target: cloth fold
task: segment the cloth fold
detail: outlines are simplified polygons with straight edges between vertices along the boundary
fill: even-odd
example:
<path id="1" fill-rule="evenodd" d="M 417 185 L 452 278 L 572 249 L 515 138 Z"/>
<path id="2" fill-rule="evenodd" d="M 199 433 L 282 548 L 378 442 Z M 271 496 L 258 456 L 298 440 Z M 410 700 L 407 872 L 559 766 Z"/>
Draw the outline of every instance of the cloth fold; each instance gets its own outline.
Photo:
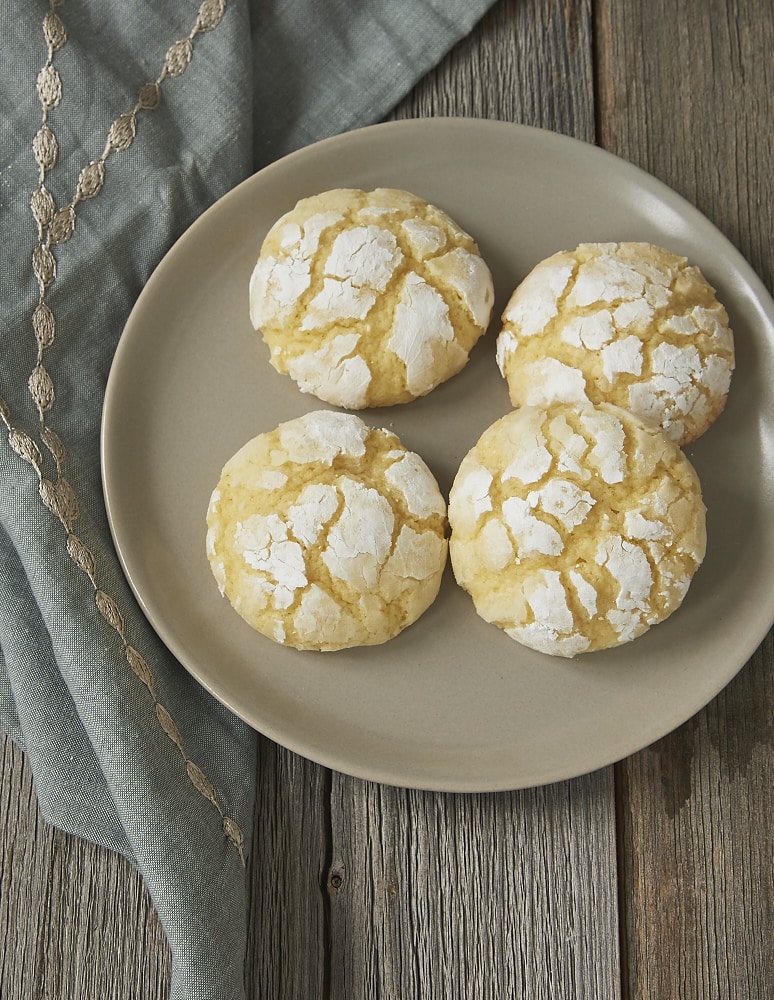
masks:
<path id="1" fill-rule="evenodd" d="M 8 0 L 0 12 L 4 57 L 0 72 L 0 542 L 0 725 L 29 756 L 42 812 L 52 824 L 123 854 L 139 867 L 169 938 L 173 960 L 171 998 L 243 998 L 246 930 L 246 861 L 254 806 L 257 739 L 251 730 L 205 692 L 173 658 L 148 626 L 121 572 L 110 537 L 101 491 L 99 441 L 103 390 L 123 325 L 147 278 L 181 233 L 216 199 L 266 163 L 317 139 L 379 120 L 482 16 L 493 0 L 165 0 L 108 5 L 92 0 L 45 4 Z"/>

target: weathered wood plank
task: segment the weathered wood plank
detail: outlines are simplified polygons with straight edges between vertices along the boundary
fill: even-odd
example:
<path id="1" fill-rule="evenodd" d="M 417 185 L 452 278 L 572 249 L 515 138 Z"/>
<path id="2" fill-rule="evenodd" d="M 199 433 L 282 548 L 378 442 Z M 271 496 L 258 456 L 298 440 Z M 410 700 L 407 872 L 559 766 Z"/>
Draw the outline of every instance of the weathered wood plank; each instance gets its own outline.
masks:
<path id="1" fill-rule="evenodd" d="M 461 41 L 438 67 L 417 85 L 393 113 L 394 118 L 455 115 L 511 121 L 564 133 L 586 141 L 593 141 L 595 126 L 591 4 L 589 0 L 566 3 L 559 0 L 499 0 L 485 16 L 471 35 Z"/>
<path id="2" fill-rule="evenodd" d="M 771 883 L 774 831 L 771 820 L 774 782 L 774 686 L 771 669 L 774 662 L 774 644 L 771 635 L 739 677 L 704 711 L 668 737 L 630 760 L 622 770 L 622 870 L 627 889 L 624 916 L 627 938 L 629 997 L 678 996 L 683 998 L 732 997 L 766 1000 L 774 994 L 774 894 Z"/>
<path id="3" fill-rule="evenodd" d="M 329 877 L 331 937 L 330 996 L 342 1000 L 354 996 L 394 998 L 503 997 L 507 996 L 616 998 L 619 988 L 614 799 L 611 768 L 591 776 L 541 789 L 508 794 L 455 796 L 394 789 L 334 774 L 331 810 L 333 845 Z M 461 42 L 394 112 L 394 118 L 455 114 L 511 120 L 567 132 L 587 141 L 594 137 L 590 4 L 502 1 L 482 21 L 474 37 Z"/>
<path id="4" fill-rule="evenodd" d="M 596 17 L 598 108 L 598 143 L 660 178 L 705 213 L 747 258 L 771 290 L 774 286 L 774 244 L 771 233 L 774 180 L 770 166 L 774 159 L 774 59 L 774 12 L 771 5 L 752 0 L 638 0 L 621 4 L 611 0 L 600 0 Z"/>
<path id="5" fill-rule="evenodd" d="M 508 995 L 510 986 L 530 982 L 530 996 L 617 996 L 613 963 L 601 943 L 614 939 L 610 771 L 547 789 L 510 795 L 457 797 L 398 791 L 334 775 L 267 744 L 262 759 L 258 802 L 275 804 L 260 814 L 254 842 L 249 980 L 252 996 L 337 996 L 386 996 Z M 771 641 L 706 713 L 620 769 L 629 996 L 764 996 L 772 993 L 770 861 L 771 844 Z M 772 14 L 753 1 L 601 4 L 598 36 L 601 142 L 661 177 L 700 206 L 741 248 L 772 288 L 772 252 L 764 211 L 771 205 L 772 130 L 769 116 L 756 128 L 771 93 Z M 21 754 L 5 742 L 2 764 L 0 939 L 11 943 L 0 963 L 0 993 L 11 1000 L 41 995 L 163 997 L 169 965 L 165 942 L 138 878 L 120 859 L 57 833 L 41 821 Z M 471 41 L 463 42 L 395 115 L 464 113 L 503 118 L 557 129 L 586 139 L 594 138 L 587 4 L 500 1 Z M 685 76 L 675 70 L 672 35 L 698 52 Z M 728 54 L 715 91 L 706 51 Z M 743 74 L 749 85 L 744 95 L 727 87 L 733 74 Z M 671 898 L 678 916 L 664 929 L 664 909 Z M 702 126 L 718 114 L 710 140 Z M 646 38 L 648 57 L 640 57 L 640 37 Z M 603 949 L 602 970 L 590 967 Z M 535 992 L 533 978 L 553 992 Z M 330 961 L 323 954 L 331 933 Z"/>
<path id="6" fill-rule="evenodd" d="M 770 874 L 774 847 L 774 686 L 771 680 L 774 653 L 771 634 L 748 665 L 712 704 L 673 734 L 624 763 L 619 769 L 626 967 L 625 995 L 632 1000 L 657 996 L 765 998 L 774 994 L 774 893 Z M 769 168 L 774 150 L 773 66 L 774 10 L 753 0 L 647 0 L 625 4 L 604 0 L 599 5 L 597 23 L 599 143 L 650 171 L 698 206 L 741 250 L 771 290 L 774 286 L 774 247 L 771 240 L 771 207 L 774 202 L 774 176 Z"/>
<path id="7" fill-rule="evenodd" d="M 170 967 L 169 949 L 155 910 L 135 868 L 118 855 L 57 831 L 46 823 L 39 812 L 30 770 L 21 752 L 5 735 L 0 733 L 0 940 L 0 996 L 9 1000 L 27 1000 L 31 998 L 96 997 L 112 1000 L 140 997 L 144 1000 L 162 1000 L 167 996 Z"/>
<path id="8" fill-rule="evenodd" d="M 262 738 L 259 744 L 255 822 L 250 863 L 250 918 L 246 963 L 247 997 L 293 1000 L 300 997 L 326 997 L 327 989 L 328 902 L 324 884 L 328 874 L 330 841 L 330 772 Z"/>
<path id="9" fill-rule="evenodd" d="M 612 768 L 590 776 L 538 789 L 506 794 L 466 795 L 431 794 L 391 788 L 335 775 L 333 785 L 333 856 L 328 882 L 331 898 L 331 997 L 361 996 L 437 1000 L 458 997 L 598 998 L 619 996 L 615 846 Z"/>

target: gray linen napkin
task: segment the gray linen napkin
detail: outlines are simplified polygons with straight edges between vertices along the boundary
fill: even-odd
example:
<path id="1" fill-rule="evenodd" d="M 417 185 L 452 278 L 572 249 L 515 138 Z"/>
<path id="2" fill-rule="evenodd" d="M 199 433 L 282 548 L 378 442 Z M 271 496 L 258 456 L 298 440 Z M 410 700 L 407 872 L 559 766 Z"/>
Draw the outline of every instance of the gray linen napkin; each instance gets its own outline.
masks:
<path id="1" fill-rule="evenodd" d="M 493 0 L 234 0 L 127 2 L 5 0 L 0 9 L 0 435 L 0 725 L 29 755 L 42 811 L 52 824 L 120 852 L 139 866 L 169 938 L 173 954 L 172 998 L 238 998 L 244 996 L 245 864 L 254 799 L 255 734 L 196 684 L 154 636 L 125 582 L 112 547 L 101 494 L 99 438 L 103 393 L 116 343 L 143 284 L 170 246 L 202 211 L 252 171 L 310 141 L 379 119 L 482 15 Z"/>

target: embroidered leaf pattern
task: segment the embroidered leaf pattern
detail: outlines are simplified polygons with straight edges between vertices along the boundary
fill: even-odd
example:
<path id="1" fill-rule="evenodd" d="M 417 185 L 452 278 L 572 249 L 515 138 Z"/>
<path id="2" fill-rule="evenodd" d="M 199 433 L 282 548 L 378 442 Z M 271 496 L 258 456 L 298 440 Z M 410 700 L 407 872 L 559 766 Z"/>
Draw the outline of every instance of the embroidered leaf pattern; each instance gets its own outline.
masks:
<path id="1" fill-rule="evenodd" d="M 58 156 L 58 143 L 52 131 L 45 123 L 38 131 L 33 141 L 33 152 L 37 163 L 40 169 L 44 172 L 50 171 L 56 163 Z"/>
<path id="2" fill-rule="evenodd" d="M 59 73 L 52 65 L 46 65 L 39 73 L 37 81 L 37 90 L 40 102 L 44 109 L 50 110 L 56 107 L 60 102 L 62 98 L 62 81 Z"/>
<path id="3" fill-rule="evenodd" d="M 186 770 L 191 781 L 198 790 L 215 805 L 217 802 L 217 796 L 214 788 L 200 768 L 189 759 L 186 764 Z"/>
<path id="4" fill-rule="evenodd" d="M 177 746 L 184 755 L 184 746 L 182 736 L 178 728 L 167 709 L 161 703 L 156 703 L 156 714 L 162 728 Z"/>
<path id="5" fill-rule="evenodd" d="M 164 70 L 165 74 L 172 77 L 176 77 L 182 74 L 190 62 L 193 52 L 193 47 L 190 39 L 188 38 L 176 42 L 170 47 L 167 53 Z"/>
<path id="6" fill-rule="evenodd" d="M 11 447 L 17 454 L 38 470 L 42 462 L 42 455 L 36 443 L 26 432 L 14 428 L 9 431 L 8 440 Z"/>
<path id="7" fill-rule="evenodd" d="M 46 187 L 41 184 L 33 194 L 31 201 L 31 207 L 35 220 L 39 226 L 44 227 L 48 225 L 54 217 L 56 210 L 56 205 L 53 197 Z"/>
<path id="8" fill-rule="evenodd" d="M 44 425 L 41 430 L 41 438 L 55 461 L 58 469 L 62 464 L 66 457 L 66 452 L 63 443 L 57 434 L 48 427 Z"/>
<path id="9" fill-rule="evenodd" d="M 145 659 L 138 651 L 131 646 L 125 647 L 125 654 L 127 661 L 135 674 L 146 686 L 152 696 L 154 692 L 153 678 L 150 668 Z"/>
<path id="10" fill-rule="evenodd" d="M 100 191 L 104 183 L 105 174 L 104 163 L 101 161 L 93 161 L 83 168 L 79 176 L 77 191 L 77 196 L 78 200 L 88 199 L 96 196 Z"/>
<path id="11" fill-rule="evenodd" d="M 44 456 L 34 439 L 26 432 L 14 426 L 7 402 L 0 396 L 0 420 L 6 427 L 10 447 L 36 470 L 41 503 L 59 519 L 66 530 L 65 545 L 73 564 L 88 576 L 94 589 L 94 601 L 100 615 L 114 630 L 121 641 L 126 661 L 135 675 L 150 691 L 158 723 L 180 750 L 190 782 L 220 813 L 225 837 L 234 845 L 244 866 L 244 836 L 237 822 L 223 814 L 215 789 L 203 771 L 186 756 L 182 734 L 168 710 L 155 699 L 153 672 L 143 655 L 126 641 L 123 616 L 114 599 L 97 586 L 98 566 L 93 552 L 71 528 L 80 515 L 76 494 L 62 472 L 67 455 L 64 444 L 45 421 L 56 400 L 54 382 L 42 361 L 46 352 L 54 343 L 56 335 L 56 318 L 45 300 L 47 291 L 57 278 L 57 261 L 51 249 L 74 238 L 77 205 L 100 194 L 105 182 L 105 161 L 115 152 L 127 150 L 136 138 L 138 112 L 154 110 L 160 103 L 162 81 L 182 74 L 192 59 L 196 34 L 214 29 L 224 16 L 226 0 L 205 0 L 200 5 L 195 25 L 188 38 L 174 43 L 167 51 L 159 79 L 141 86 L 135 108 L 119 116 L 110 126 L 103 154 L 80 170 L 73 199 L 61 209 L 44 183 L 45 175 L 55 167 L 59 157 L 59 144 L 48 122 L 48 113 L 61 104 L 63 97 L 63 80 L 52 60 L 67 42 L 67 30 L 56 11 L 64 0 L 49 0 L 49 9 L 42 22 L 48 57 L 35 82 L 43 119 L 32 141 L 32 150 L 39 172 L 39 181 L 30 198 L 30 209 L 38 231 L 37 245 L 33 248 L 31 264 L 41 294 L 30 319 L 37 346 L 37 358 L 27 385 L 38 412 L 40 437 L 56 464 L 56 478 L 48 478 L 43 471 Z"/>
<path id="12" fill-rule="evenodd" d="M 52 54 L 58 51 L 63 47 L 67 40 L 67 34 L 63 23 L 57 14 L 52 11 L 47 14 L 44 19 L 44 34 L 50 53 Z"/>
<path id="13" fill-rule="evenodd" d="M 70 239 L 73 234 L 75 226 L 75 212 L 71 205 L 57 212 L 51 221 L 49 227 L 49 238 L 52 243 L 57 244 L 65 242 Z"/>
<path id="14" fill-rule="evenodd" d="M 69 533 L 67 539 L 67 548 L 70 556 L 76 564 L 93 582 L 96 574 L 96 565 L 94 556 L 85 544 L 75 534 Z"/>
<path id="15" fill-rule="evenodd" d="M 160 102 L 161 96 L 161 90 L 158 83 L 149 83 L 140 88 L 138 99 L 138 109 L 148 110 L 152 110 L 156 108 Z"/>
<path id="16" fill-rule="evenodd" d="M 112 151 L 124 151 L 129 148 L 135 137 L 136 133 L 136 116 L 132 111 L 121 115 L 115 120 L 110 129 L 106 148 Z"/>
<path id="17" fill-rule="evenodd" d="M 95 602 L 99 611 L 102 616 L 119 634 L 123 634 L 124 624 L 122 616 L 116 604 L 111 597 L 101 590 L 97 590 L 95 594 Z"/>
<path id="18" fill-rule="evenodd" d="M 218 25 L 224 16 L 226 4 L 224 0 L 204 0 L 200 7 L 196 28 L 201 31 L 211 31 Z"/>
<path id="19" fill-rule="evenodd" d="M 33 253 L 33 269 L 34 273 L 42 292 L 52 283 L 56 275 L 56 261 L 48 247 L 44 245 L 38 245 Z"/>

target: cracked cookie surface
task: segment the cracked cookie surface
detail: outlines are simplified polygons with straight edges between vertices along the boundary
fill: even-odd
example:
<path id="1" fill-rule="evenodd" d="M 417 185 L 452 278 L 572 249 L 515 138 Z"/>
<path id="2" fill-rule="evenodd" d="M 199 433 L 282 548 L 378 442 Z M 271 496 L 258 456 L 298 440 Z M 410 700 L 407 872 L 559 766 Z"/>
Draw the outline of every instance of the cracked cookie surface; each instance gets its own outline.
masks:
<path id="1" fill-rule="evenodd" d="M 734 343 L 726 312 L 701 272 L 682 257 L 649 243 L 583 243 L 573 251 L 559 252 L 539 263 L 516 288 L 502 315 L 503 325 L 497 341 L 497 360 L 514 405 L 544 405 L 551 402 L 612 402 L 662 426 L 671 439 L 683 446 L 701 435 L 723 411 L 734 366 Z"/>
<path id="2" fill-rule="evenodd" d="M 457 581 L 471 596 L 479 615 L 525 646 L 550 654 L 570 657 L 579 653 L 618 646 L 633 639 L 674 612 L 682 603 L 692 578 L 704 556 L 706 544 L 705 512 L 698 477 L 684 453 L 659 428 L 612 404 L 559 404 L 543 407 L 528 406 L 511 412 L 488 428 L 462 462 L 449 495 L 450 557 Z"/>
<path id="3" fill-rule="evenodd" d="M 423 460 L 389 431 L 370 428 L 354 414 L 316 410 L 251 439 L 226 464 L 209 503 L 207 515 L 207 555 L 218 586 L 240 616 L 254 628 L 278 643 L 301 649 L 331 650 L 386 642 L 418 619 L 436 598 L 447 557 L 446 504 L 435 479 Z"/>
<path id="4" fill-rule="evenodd" d="M 338 188 L 302 200 L 273 225 L 265 238 L 249 284 L 250 319 L 269 347 L 271 365 L 292 378 L 302 391 L 349 410 L 403 403 L 426 394 L 464 368 L 470 351 L 489 325 L 494 298 L 492 276 L 475 243 L 446 213 L 404 190 L 382 188 L 371 191 Z"/>

